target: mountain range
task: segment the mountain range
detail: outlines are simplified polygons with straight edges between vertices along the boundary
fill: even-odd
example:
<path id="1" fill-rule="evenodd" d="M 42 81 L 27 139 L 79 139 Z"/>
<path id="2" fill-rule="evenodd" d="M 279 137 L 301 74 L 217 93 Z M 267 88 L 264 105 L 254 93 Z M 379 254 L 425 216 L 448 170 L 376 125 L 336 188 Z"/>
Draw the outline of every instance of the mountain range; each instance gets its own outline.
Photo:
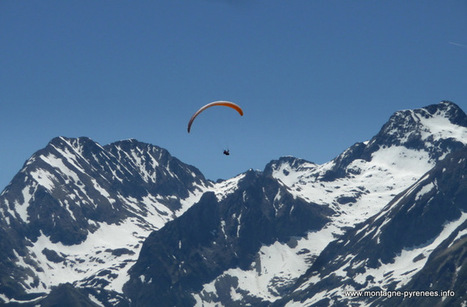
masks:
<path id="1" fill-rule="evenodd" d="M 249 170 L 233 178 L 213 182 L 205 178 L 199 170 L 175 158 L 165 149 L 131 139 L 103 146 L 86 137 L 75 138 L 57 137 L 31 156 L 0 195 L 0 303 L 13 306 L 393 306 L 465 306 L 467 302 L 466 254 L 467 246 L 467 116 L 455 103 L 444 101 L 418 109 L 396 111 L 372 139 L 354 144 L 330 162 L 319 164 L 288 156 L 269 162 L 262 171 Z"/>

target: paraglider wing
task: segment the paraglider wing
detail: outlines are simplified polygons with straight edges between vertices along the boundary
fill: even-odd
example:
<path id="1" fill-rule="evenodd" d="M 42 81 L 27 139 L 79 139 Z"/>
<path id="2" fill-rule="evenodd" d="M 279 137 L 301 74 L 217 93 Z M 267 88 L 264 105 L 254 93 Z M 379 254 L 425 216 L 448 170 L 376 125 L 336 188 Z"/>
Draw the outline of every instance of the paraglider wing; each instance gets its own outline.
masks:
<path id="1" fill-rule="evenodd" d="M 208 108 L 209 108 L 213 106 L 224 106 L 229 107 L 236 110 L 242 117 L 243 115 L 243 110 L 236 104 L 232 102 L 226 101 L 216 101 L 208 104 L 202 107 L 197 111 L 194 113 L 190 120 L 188 124 L 188 129 L 187 127 L 188 133 L 189 133 L 191 129 L 191 126 L 196 117 L 202 112 Z"/>

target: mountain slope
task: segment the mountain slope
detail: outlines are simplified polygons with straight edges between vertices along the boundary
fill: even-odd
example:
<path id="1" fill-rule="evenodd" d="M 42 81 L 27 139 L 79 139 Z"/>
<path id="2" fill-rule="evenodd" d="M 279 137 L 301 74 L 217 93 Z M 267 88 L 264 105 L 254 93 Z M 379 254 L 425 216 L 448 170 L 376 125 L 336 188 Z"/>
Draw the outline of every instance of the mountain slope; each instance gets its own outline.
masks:
<path id="1" fill-rule="evenodd" d="M 306 306 L 311 305 L 334 304 L 346 306 L 352 301 L 376 299 L 378 297 L 353 297 L 355 290 L 365 291 L 412 291 L 419 290 L 436 291 L 457 289 L 455 300 L 459 303 L 465 300 L 465 260 L 467 211 L 467 148 L 448 156 L 413 185 L 394 199 L 378 214 L 367 221 L 348 231 L 337 241 L 330 243 L 323 251 L 308 271 L 298 281 L 292 294 L 278 302 L 278 307 L 293 300 Z M 393 306 L 403 304 L 412 305 L 418 301 L 411 298 L 389 298 L 379 299 L 389 306 Z M 419 305 L 434 305 L 442 301 L 442 297 L 418 298 Z M 454 299 L 444 297 L 443 305 L 450 306 Z"/>
<path id="2" fill-rule="evenodd" d="M 59 137 L 54 139 L 43 149 L 35 153 L 25 164 L 23 168 L 13 179 L 0 196 L 1 265 L 3 271 L 0 292 L 5 295 L 4 300 L 28 298 L 27 293 L 48 292 L 51 286 L 61 283 L 80 281 L 81 285 L 95 286 L 120 291 L 125 278 L 125 272 L 136 259 L 143 239 L 152 231 L 160 228 L 168 221 L 180 215 L 202 195 L 203 191 L 212 185 L 196 168 L 187 165 L 170 155 L 165 149 L 131 140 L 117 142 L 103 147 L 87 138 L 72 139 Z"/>

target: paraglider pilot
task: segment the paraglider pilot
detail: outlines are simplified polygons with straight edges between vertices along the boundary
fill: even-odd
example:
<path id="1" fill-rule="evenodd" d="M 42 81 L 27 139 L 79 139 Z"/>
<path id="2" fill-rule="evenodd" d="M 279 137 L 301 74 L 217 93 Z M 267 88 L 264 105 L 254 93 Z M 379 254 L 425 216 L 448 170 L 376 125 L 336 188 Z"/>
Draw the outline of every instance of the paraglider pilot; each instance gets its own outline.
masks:
<path id="1" fill-rule="evenodd" d="M 230 155 L 230 153 L 228 149 L 226 150 L 224 150 L 223 153 L 225 155 Z"/>

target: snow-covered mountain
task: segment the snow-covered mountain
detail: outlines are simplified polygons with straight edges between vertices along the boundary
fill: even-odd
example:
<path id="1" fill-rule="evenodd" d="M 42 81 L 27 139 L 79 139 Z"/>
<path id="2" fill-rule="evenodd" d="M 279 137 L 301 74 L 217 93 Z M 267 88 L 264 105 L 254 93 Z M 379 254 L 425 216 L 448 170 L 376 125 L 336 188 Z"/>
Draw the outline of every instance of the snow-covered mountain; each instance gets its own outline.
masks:
<path id="1" fill-rule="evenodd" d="M 187 165 L 170 155 L 165 149 L 131 140 L 117 142 L 103 147 L 88 138 L 71 139 L 60 137 L 54 139 L 44 148 L 33 155 L 0 195 L 1 266 L 2 280 L 0 287 L 0 297 L 6 302 L 28 300 L 48 291 L 53 286 L 68 282 L 85 287 L 99 287 L 121 293 L 127 271 L 136 260 L 142 243 L 151 232 L 159 229 L 167 222 L 182 214 L 212 186 L 196 168 Z"/>
<path id="2" fill-rule="evenodd" d="M 380 132 L 369 141 L 355 144 L 330 162 L 320 165 L 291 157 L 282 158 L 267 165 L 263 174 L 281 182 L 295 198 L 332 210 L 332 214 L 328 216 L 330 221 L 317 231 L 310 230 L 306 235 L 296 238 L 296 244 L 291 245 L 278 242 L 269 245 L 265 242 L 255 257 L 261 261 L 253 263 L 249 269 L 237 268 L 227 270 L 215 280 L 203 285 L 203 289 L 194 295 L 198 303 L 208 306 L 217 302 L 227 305 L 246 305 L 260 301 L 266 305 L 279 299 L 285 294 L 276 288 L 291 286 L 314 262 L 330 242 L 337 240 L 349 230 L 378 213 L 398 195 L 415 183 L 449 153 L 457 152 L 467 145 L 467 116 L 456 105 L 449 102 L 443 102 L 420 109 L 396 112 L 382 128 Z M 230 293 L 218 296 L 220 283 Z M 225 286 L 225 280 L 232 280 L 229 285 Z M 346 249 L 340 250 L 346 257 Z"/>
<path id="3" fill-rule="evenodd" d="M 87 138 L 56 138 L 30 158 L 0 196 L 0 300 L 12 304 L 49 306 L 57 302 L 78 303 L 82 306 L 155 306 L 237 306 L 317 306 L 359 304 L 389 305 L 413 303 L 408 298 L 358 297 L 355 290 L 376 291 L 453 290 L 456 296 L 418 299 L 419 304 L 467 304 L 465 271 L 467 184 L 465 180 L 467 152 L 467 116 L 456 104 L 445 101 L 419 109 L 396 112 L 372 139 L 352 146 L 330 162 L 320 165 L 293 157 L 285 157 L 269 162 L 263 171 L 248 171 L 228 180 L 215 183 L 206 180 L 197 169 L 182 163 L 163 149 L 131 140 L 101 146 Z"/>
<path id="4" fill-rule="evenodd" d="M 360 300 L 368 303 L 375 300 L 374 305 L 401 306 L 434 306 L 438 304 L 449 306 L 459 306 L 467 300 L 465 284 L 467 276 L 466 266 L 467 202 L 467 147 L 449 155 L 407 189 L 398 195 L 377 214 L 347 232 L 337 240 L 330 243 L 320 254 L 306 274 L 302 275 L 291 292 L 276 305 L 281 306 L 286 302 L 299 302 L 299 305 L 338 305 L 347 306 L 351 301 Z M 407 293 L 406 297 L 395 297 L 389 298 L 383 294 L 393 290 Z M 408 298 L 407 296 L 419 290 L 430 291 L 429 295 Z M 376 295 L 359 297 L 355 290 L 380 293 Z M 441 291 L 453 291 L 441 297 Z"/>

